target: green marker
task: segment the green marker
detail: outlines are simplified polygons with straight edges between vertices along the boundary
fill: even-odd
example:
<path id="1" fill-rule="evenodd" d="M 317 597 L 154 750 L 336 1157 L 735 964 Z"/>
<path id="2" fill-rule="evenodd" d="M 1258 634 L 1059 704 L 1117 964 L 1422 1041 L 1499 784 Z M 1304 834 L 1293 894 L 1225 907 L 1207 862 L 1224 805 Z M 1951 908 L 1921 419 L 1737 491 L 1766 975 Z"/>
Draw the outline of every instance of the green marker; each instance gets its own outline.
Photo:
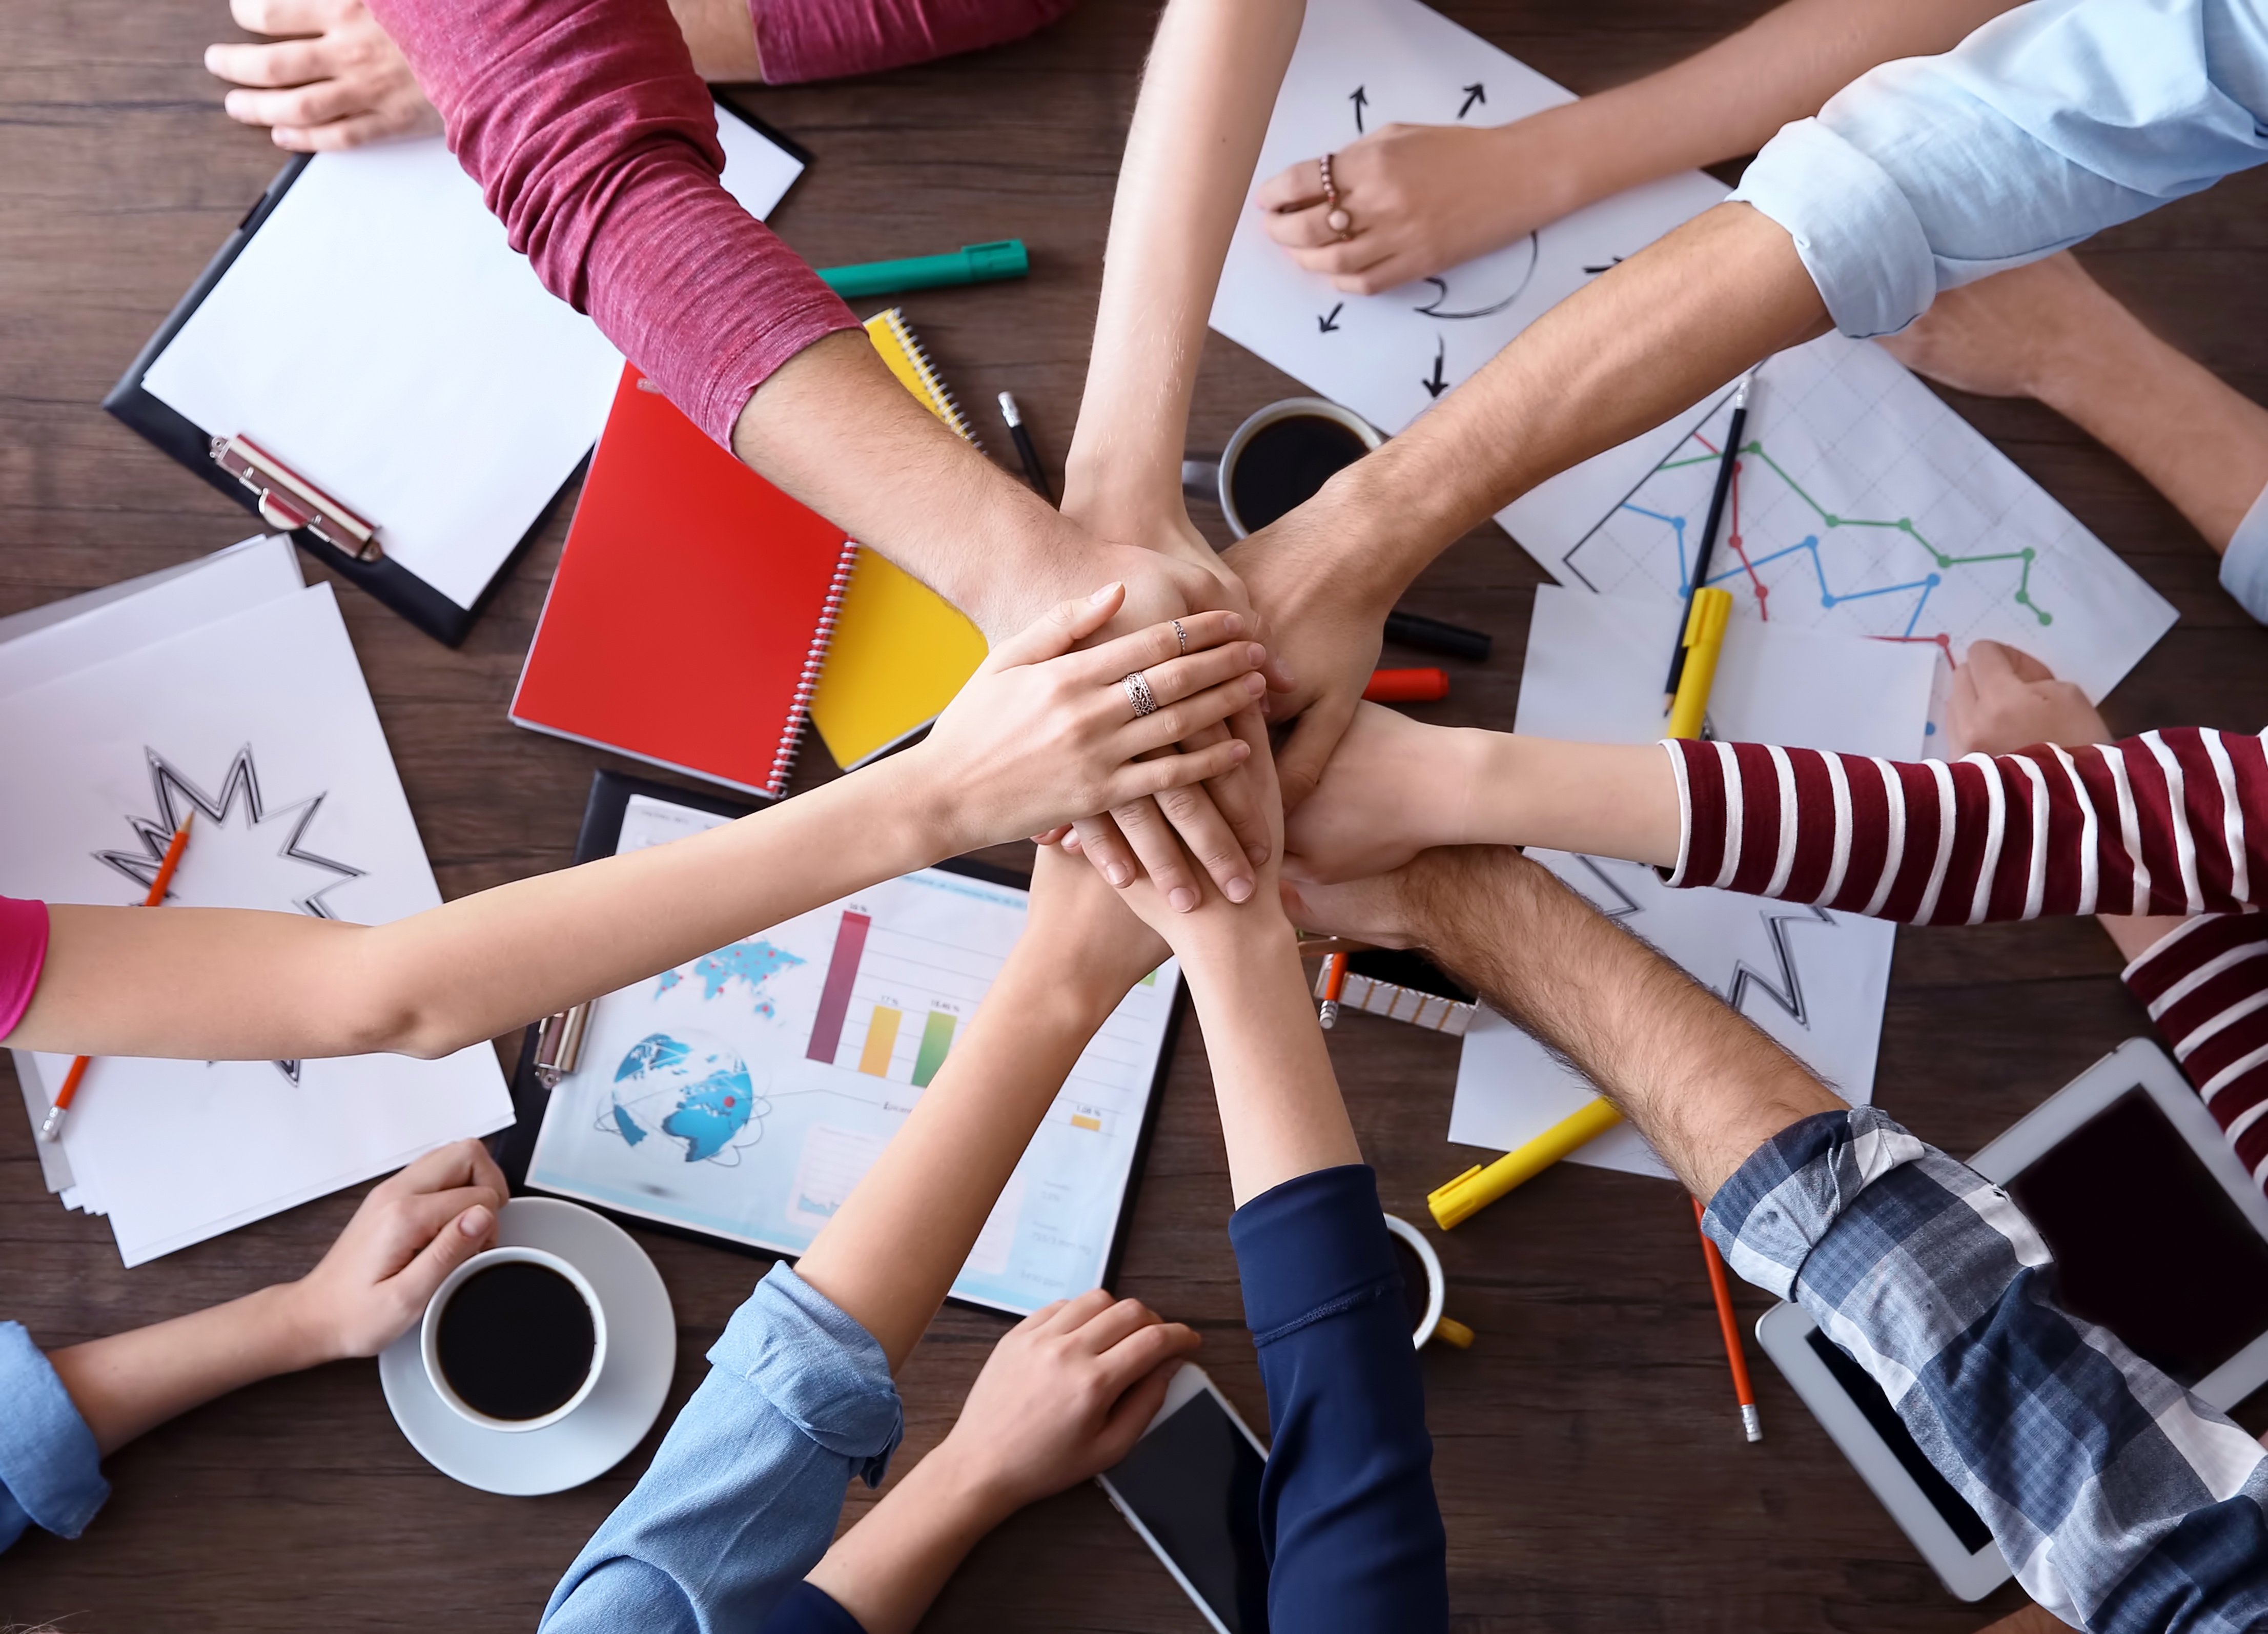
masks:
<path id="1" fill-rule="evenodd" d="M 819 277 L 838 294 L 849 298 L 1026 276 L 1029 270 L 1028 254 L 1021 239 L 1012 239 L 967 247 L 951 254 L 858 264 L 819 270 Z"/>

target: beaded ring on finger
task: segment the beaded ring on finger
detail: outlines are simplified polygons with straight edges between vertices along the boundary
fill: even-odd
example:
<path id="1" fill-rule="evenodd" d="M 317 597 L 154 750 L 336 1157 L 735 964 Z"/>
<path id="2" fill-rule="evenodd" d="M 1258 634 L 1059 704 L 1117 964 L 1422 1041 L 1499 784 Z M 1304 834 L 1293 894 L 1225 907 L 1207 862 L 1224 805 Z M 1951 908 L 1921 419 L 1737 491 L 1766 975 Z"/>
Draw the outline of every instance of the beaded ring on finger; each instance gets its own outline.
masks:
<path id="1" fill-rule="evenodd" d="M 1333 155 L 1327 154 L 1319 160 L 1321 184 L 1328 207 L 1325 223 L 1339 241 L 1345 241 L 1352 236 L 1351 216 L 1343 204 L 1332 173 Z"/>

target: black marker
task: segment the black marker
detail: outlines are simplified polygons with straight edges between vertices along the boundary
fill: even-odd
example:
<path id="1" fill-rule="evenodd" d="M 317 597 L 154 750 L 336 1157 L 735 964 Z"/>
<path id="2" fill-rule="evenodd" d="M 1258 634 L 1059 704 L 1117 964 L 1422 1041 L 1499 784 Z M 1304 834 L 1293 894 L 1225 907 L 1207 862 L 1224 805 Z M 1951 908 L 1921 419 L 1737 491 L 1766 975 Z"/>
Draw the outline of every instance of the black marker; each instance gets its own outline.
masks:
<path id="1" fill-rule="evenodd" d="M 1679 622 L 1665 687 L 1664 710 L 1666 714 L 1674 703 L 1682 675 L 1687 650 L 1684 641 L 1685 623 L 1690 617 L 1693 591 L 1705 583 L 1716 536 L 1727 505 L 1748 412 L 1749 394 L 1756 372 L 1753 368 L 1742 375 L 1734 393 L 1732 412 L 1712 498 L 1683 600 L 1686 615 Z"/>
<path id="2" fill-rule="evenodd" d="M 1012 394 L 1004 390 L 998 394 L 998 403 L 1030 482 L 1036 491 L 1052 505 L 1054 497 L 1034 443 L 1023 423 L 1020 409 Z"/>
<path id="3" fill-rule="evenodd" d="M 1387 639 L 1408 646 L 1479 662 L 1487 660 L 1492 650 L 1492 638 L 1489 634 L 1419 615 L 1393 610 L 1386 617 L 1384 633 Z"/>

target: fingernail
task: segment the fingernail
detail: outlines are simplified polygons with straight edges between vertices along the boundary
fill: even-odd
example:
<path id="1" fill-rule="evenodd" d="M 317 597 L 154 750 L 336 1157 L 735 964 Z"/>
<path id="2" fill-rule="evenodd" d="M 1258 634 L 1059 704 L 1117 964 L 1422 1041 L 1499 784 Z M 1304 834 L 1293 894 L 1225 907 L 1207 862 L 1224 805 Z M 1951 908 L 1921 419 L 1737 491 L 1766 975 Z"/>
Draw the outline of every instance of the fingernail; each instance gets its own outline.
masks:
<path id="1" fill-rule="evenodd" d="M 1106 875 L 1114 887 L 1123 887 L 1131 882 L 1132 872 L 1125 864 L 1113 864 L 1106 871 Z"/>
<path id="2" fill-rule="evenodd" d="M 1255 843 L 1247 847 L 1247 857 L 1256 865 L 1264 865 L 1269 856 L 1269 850 L 1265 846 Z"/>
<path id="3" fill-rule="evenodd" d="M 1099 589 L 1089 597 L 1091 605 L 1101 605 L 1111 598 L 1120 588 L 1120 582 L 1113 581 Z"/>
<path id="4" fill-rule="evenodd" d="M 460 1232 L 468 1238 L 477 1238 L 484 1234 L 490 1227 L 492 1218 L 489 1211 L 483 1206 L 476 1205 L 461 1215 L 459 1222 Z"/>
<path id="5" fill-rule="evenodd" d="M 1224 626 L 1226 635 L 1231 638 L 1241 634 L 1244 625 L 1241 616 L 1233 612 L 1226 615 Z"/>
<path id="6" fill-rule="evenodd" d="M 1278 677 L 1283 686 L 1287 688 L 1296 688 L 1298 682 L 1296 675 L 1279 661 L 1278 667 Z"/>
<path id="7" fill-rule="evenodd" d="M 1185 887 L 1174 889 L 1169 895 L 1169 902 L 1174 911 L 1185 913 L 1192 910 L 1197 906 L 1199 900 L 1197 893 L 1193 889 Z"/>
<path id="8" fill-rule="evenodd" d="M 1266 689 L 1266 683 L 1264 678 L 1257 673 L 1248 673 L 1244 680 L 1245 688 L 1249 696 L 1257 696 Z"/>
<path id="9" fill-rule="evenodd" d="M 1249 645 L 1248 651 L 1248 664 L 1256 669 L 1266 662 L 1267 651 L 1264 645 L 1255 642 Z"/>
<path id="10" fill-rule="evenodd" d="M 1253 894 L 1254 887 L 1252 880 L 1240 877 L 1231 879 L 1224 888 L 1225 894 L 1233 903 L 1241 903 L 1248 900 Z"/>
<path id="11" fill-rule="evenodd" d="M 1240 739 L 1233 741 L 1231 752 L 1233 762 L 1241 762 L 1248 757 L 1250 753 L 1250 745 Z"/>

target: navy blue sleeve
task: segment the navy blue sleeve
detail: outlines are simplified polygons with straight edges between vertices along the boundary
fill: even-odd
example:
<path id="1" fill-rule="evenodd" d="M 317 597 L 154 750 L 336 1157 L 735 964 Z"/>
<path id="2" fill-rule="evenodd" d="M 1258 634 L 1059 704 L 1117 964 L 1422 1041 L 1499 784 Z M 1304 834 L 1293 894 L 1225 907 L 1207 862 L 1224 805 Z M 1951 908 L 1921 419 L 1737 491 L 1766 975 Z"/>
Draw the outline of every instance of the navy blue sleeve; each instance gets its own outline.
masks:
<path id="1" fill-rule="evenodd" d="M 762 1634 L 865 1634 L 862 1625 L 827 1594 L 806 1580 L 796 1584 L 762 1624 Z"/>
<path id="2" fill-rule="evenodd" d="M 1231 1236 L 1269 1402 L 1271 1448 L 1262 1485 L 1262 1532 L 1270 1549 L 1270 1625 L 1288 1632 L 1446 1630 L 1447 1623 L 1445 1535 L 1431 1478 L 1422 1383 L 1396 1263 L 1370 1167 L 1357 1164 L 1301 1175 L 1253 1199 L 1232 1217 Z"/>

